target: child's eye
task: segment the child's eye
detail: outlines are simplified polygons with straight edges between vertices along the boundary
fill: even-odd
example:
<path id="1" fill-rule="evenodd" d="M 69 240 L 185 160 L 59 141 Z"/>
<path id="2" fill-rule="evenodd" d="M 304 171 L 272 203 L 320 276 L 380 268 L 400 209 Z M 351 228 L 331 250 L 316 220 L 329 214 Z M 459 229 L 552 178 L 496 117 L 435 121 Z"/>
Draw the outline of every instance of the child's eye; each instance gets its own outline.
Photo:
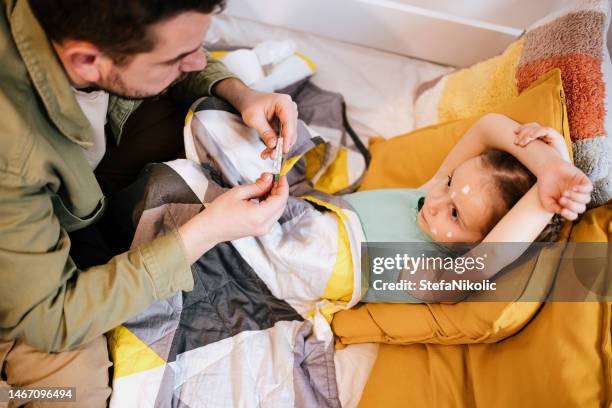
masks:
<path id="1" fill-rule="evenodd" d="M 452 208 L 451 211 L 451 217 L 453 221 L 457 221 L 458 219 L 458 214 L 456 208 Z"/>
<path id="2" fill-rule="evenodd" d="M 450 187 L 451 185 L 452 179 L 452 175 L 449 175 L 448 177 L 447 186 Z"/>

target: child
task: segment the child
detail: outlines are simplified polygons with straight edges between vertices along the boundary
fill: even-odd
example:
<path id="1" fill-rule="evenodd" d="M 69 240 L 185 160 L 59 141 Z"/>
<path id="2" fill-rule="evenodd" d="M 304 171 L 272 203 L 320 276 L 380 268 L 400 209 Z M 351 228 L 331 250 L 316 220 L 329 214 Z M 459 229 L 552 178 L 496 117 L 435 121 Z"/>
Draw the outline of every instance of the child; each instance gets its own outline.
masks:
<path id="1" fill-rule="evenodd" d="M 534 123 L 522 126 L 507 117 L 497 114 L 488 114 L 479 119 L 451 151 L 432 179 L 416 190 L 410 189 L 375 190 L 346 195 L 344 199 L 350 203 L 359 215 L 368 241 L 389 242 L 433 241 L 441 243 L 501 243 L 516 242 L 529 244 L 534 241 L 554 241 L 558 232 L 551 221 L 556 213 L 572 221 L 585 210 L 593 187 L 586 175 L 572 165 L 562 136 L 553 129 L 542 127 Z M 484 270 L 468 270 L 460 278 L 478 281 L 490 278 L 507 265 L 517 259 L 528 245 L 506 245 L 506 251 L 495 253 Z M 421 270 L 422 275 L 434 280 L 459 278 L 451 271 L 442 272 Z M 426 293 L 418 293 L 422 299 L 441 300 Z M 474 257 L 485 249 L 477 246 L 469 254 Z"/>

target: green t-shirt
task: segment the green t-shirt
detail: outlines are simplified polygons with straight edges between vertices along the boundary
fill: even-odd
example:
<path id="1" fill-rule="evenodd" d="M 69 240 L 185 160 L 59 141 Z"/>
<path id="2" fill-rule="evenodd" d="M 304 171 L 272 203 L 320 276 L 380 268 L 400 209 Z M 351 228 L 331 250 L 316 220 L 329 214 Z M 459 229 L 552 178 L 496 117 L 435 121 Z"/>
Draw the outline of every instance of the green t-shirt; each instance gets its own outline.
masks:
<path id="1" fill-rule="evenodd" d="M 343 197 L 353 208 L 358 216 L 368 242 L 393 243 L 408 243 L 412 242 L 425 243 L 434 242 L 419 227 L 417 223 L 419 200 L 425 196 L 426 192 L 421 189 L 388 189 L 372 190 L 345 195 Z M 362 301 L 417 303 L 423 302 L 407 292 L 384 292 L 384 294 L 368 291 L 363 296 Z M 397 282 L 399 278 L 399 271 L 386 272 L 385 281 L 390 282 Z M 418 256 L 422 248 L 414 245 L 405 247 L 417 252 L 413 255 Z M 370 273 L 366 279 L 371 279 Z"/>
<path id="2" fill-rule="evenodd" d="M 345 195 L 343 197 L 354 209 L 358 215 L 368 242 L 429 242 L 433 241 L 419 228 L 416 220 L 418 212 L 418 201 L 426 195 L 426 191 L 415 189 L 405 189 L 388 189 L 372 190 Z"/>

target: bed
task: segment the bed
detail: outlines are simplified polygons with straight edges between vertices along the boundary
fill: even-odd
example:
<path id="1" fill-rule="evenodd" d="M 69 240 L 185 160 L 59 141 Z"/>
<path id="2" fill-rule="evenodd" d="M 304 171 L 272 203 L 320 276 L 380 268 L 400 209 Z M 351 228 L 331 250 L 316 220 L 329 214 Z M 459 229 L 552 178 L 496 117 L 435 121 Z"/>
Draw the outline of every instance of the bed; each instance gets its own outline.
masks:
<path id="1" fill-rule="evenodd" d="M 422 84 L 433 84 L 427 89 L 435 89 L 441 77 L 453 72 L 455 68 L 361 46 L 234 17 L 225 14 L 215 18 L 206 40 L 213 48 L 241 47 L 253 47 L 267 40 L 290 40 L 295 43 L 298 51 L 309 58 L 317 68 L 311 82 L 323 89 L 341 94 L 346 102 L 346 110 L 351 126 L 365 144 L 373 137 L 389 138 L 399 134 L 404 134 L 424 125 L 426 98 L 417 103 L 416 97 L 423 94 Z M 411 348 L 398 346 L 392 350 L 385 342 L 349 342 L 333 352 L 333 374 L 326 378 L 335 378 L 337 389 L 330 391 L 325 403 L 331 406 L 355 407 L 359 406 L 380 406 L 382 400 L 375 396 L 384 389 L 385 382 L 392 383 L 389 367 L 391 359 L 411 354 L 405 361 L 412 363 L 412 357 L 422 362 L 435 357 L 440 350 L 429 344 L 418 344 Z M 136 387 L 145 387 L 147 379 L 131 382 L 115 383 L 111 406 L 195 406 L 201 404 L 156 396 L 147 398 L 146 387 L 136 391 Z M 230 401 L 237 406 L 272 406 L 283 400 L 257 401 L 247 398 L 248 390 L 244 389 Z M 610 359 L 610 341 L 609 336 L 602 340 L 603 378 L 609 378 L 610 371 L 605 369 L 605 358 Z M 608 320 L 607 327 L 609 332 L 610 304 L 603 302 L 598 313 Z M 458 405 L 469 405 L 470 391 L 460 397 L 444 395 L 451 401 L 464 401 Z M 319 400 L 304 396 L 297 405 L 309 406 L 318 405 Z M 172 169 L 182 175 L 190 174 L 189 165 L 177 165 Z M 455 345 L 462 348 L 452 355 L 453 359 L 470 352 L 467 346 Z M 282 353 L 272 355 L 273 365 L 283 366 Z M 225 382 L 235 380 L 231 377 L 217 379 L 220 390 Z M 504 336 L 512 336 L 523 327 L 522 323 Z M 320 329 L 325 330 L 326 322 L 318 315 Z M 536 307 L 525 321 L 530 321 L 539 311 Z M 296 323 L 291 330 L 299 333 L 301 325 Z M 593 400 L 593 395 L 581 399 L 577 397 L 574 401 Z M 458 380 L 459 388 L 467 381 L 463 378 Z M 218 404 L 202 400 L 201 405 Z M 294 306 L 303 315 L 307 315 L 306 311 Z M 514 399 L 517 404 L 523 404 L 524 400 Z M 238 361 L 234 370 L 242 369 Z M 197 149 L 193 148 L 191 154 L 193 159 Z M 276 379 L 264 376 L 262 381 Z M 355 298 L 347 303 L 352 307 Z M 384 360 L 380 359 L 382 347 Z M 592 358 L 587 364 L 594 365 Z M 590 308 L 587 313 L 596 313 Z M 453 366 L 450 371 L 462 366 Z M 364 400 L 364 389 L 368 393 Z M 269 286 L 275 286 L 264 279 Z M 236 381 L 243 381 L 238 375 Z M 203 364 L 210 364 L 203 359 Z M 219 352 L 223 352 L 221 344 Z"/>

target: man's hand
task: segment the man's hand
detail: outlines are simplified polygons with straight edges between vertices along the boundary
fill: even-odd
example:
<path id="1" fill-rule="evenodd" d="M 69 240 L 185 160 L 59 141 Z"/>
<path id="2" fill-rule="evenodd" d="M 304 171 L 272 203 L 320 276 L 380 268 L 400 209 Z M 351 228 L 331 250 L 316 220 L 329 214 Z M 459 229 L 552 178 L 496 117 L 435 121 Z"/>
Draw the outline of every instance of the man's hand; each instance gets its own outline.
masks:
<path id="1" fill-rule="evenodd" d="M 283 149 L 283 154 L 288 153 L 291 147 L 295 144 L 297 137 L 297 106 L 288 95 L 251 91 L 252 93 L 247 97 L 244 109 L 240 110 L 244 123 L 257 130 L 267 147 L 261 154 L 262 159 L 268 158 L 272 159 L 279 135 L 275 131 L 272 126 L 273 120 L 276 116 L 282 125 Z"/>
<path id="2" fill-rule="evenodd" d="M 189 262 L 193 263 L 202 256 L 202 254 L 220 242 L 229 241 L 248 236 L 259 236 L 268 232 L 284 211 L 288 197 L 288 184 L 285 176 L 281 177 L 278 183 L 273 184 L 272 175 L 265 172 L 255 183 L 234 187 L 218 197 L 203 211 L 179 228 L 179 232 L 183 240 Z M 265 197 L 262 201 L 252 200 Z"/>
<path id="3" fill-rule="evenodd" d="M 561 159 L 554 161 L 547 165 L 543 174 L 538 179 L 540 201 L 546 210 L 559 214 L 569 220 L 575 220 L 579 214 L 586 210 L 586 205 L 590 200 L 593 187 L 591 182 L 585 174 L 573 165 Z"/>
<path id="4" fill-rule="evenodd" d="M 267 233 L 275 222 L 279 219 L 283 212 L 288 198 L 288 185 L 285 177 L 274 186 L 271 173 L 265 173 L 254 183 L 235 187 L 218 197 L 204 210 L 203 214 L 208 212 L 208 217 L 218 228 L 213 234 L 217 236 L 219 242 L 229 241 L 247 236 L 258 236 Z M 252 200 L 262 198 L 269 193 L 263 201 Z"/>
<path id="5" fill-rule="evenodd" d="M 214 93 L 225 99 L 241 113 L 244 123 L 257 131 L 267 147 L 261 153 L 262 159 L 271 158 L 276 145 L 278 136 L 275 129 L 278 124 L 282 123 L 283 151 L 285 155 L 295 143 L 297 138 L 297 121 L 298 115 L 297 106 L 288 95 L 273 93 L 265 93 L 256 91 L 249 88 L 236 78 L 228 78 L 215 85 Z"/>

